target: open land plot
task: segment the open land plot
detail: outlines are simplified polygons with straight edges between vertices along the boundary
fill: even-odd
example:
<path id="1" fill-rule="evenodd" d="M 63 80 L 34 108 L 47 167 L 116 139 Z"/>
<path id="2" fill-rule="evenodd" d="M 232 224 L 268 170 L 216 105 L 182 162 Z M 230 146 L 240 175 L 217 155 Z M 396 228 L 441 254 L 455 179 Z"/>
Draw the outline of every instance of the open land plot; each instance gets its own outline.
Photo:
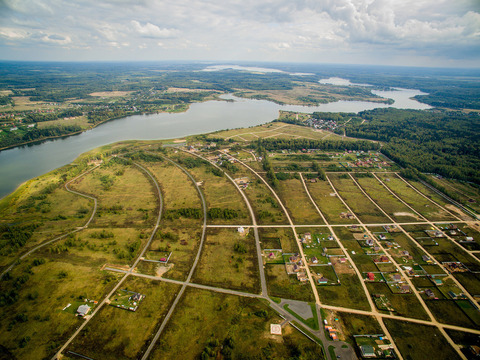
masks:
<path id="1" fill-rule="evenodd" d="M 148 250 L 158 252 L 162 251 L 171 253 L 168 263 L 168 268 L 160 264 L 155 267 L 155 275 L 161 276 L 172 279 L 184 281 L 187 277 L 193 263 L 194 259 L 197 254 L 201 235 L 201 220 L 197 219 L 183 219 L 182 223 L 173 224 L 169 221 L 165 223 L 162 221 L 159 229 L 156 233 L 154 238 Z M 151 266 L 142 264 L 138 271 L 151 270 Z"/>
<path id="2" fill-rule="evenodd" d="M 324 286 L 318 291 L 321 302 L 328 305 L 338 306 L 356 309 L 370 311 L 370 306 L 360 281 L 356 274 L 337 272 L 338 277 L 340 280 L 340 286 Z"/>
<path id="3" fill-rule="evenodd" d="M 162 162 L 153 162 L 143 163 L 142 165 L 150 170 L 157 180 L 162 190 L 162 194 L 164 202 L 164 206 L 165 210 L 177 210 L 183 208 L 201 208 L 201 202 L 197 191 L 190 179 L 182 170 L 169 162 L 164 161 Z"/>
<path id="4" fill-rule="evenodd" d="M 436 238 L 435 240 L 438 244 L 438 246 L 433 246 L 429 247 L 429 252 L 436 258 L 441 262 L 448 261 L 459 261 L 463 263 L 467 268 L 473 271 L 480 271 L 480 265 L 477 259 L 468 253 L 460 247 L 454 244 L 451 240 L 444 238 Z"/>
<path id="5" fill-rule="evenodd" d="M 356 344 L 355 343 L 353 335 L 361 335 L 382 334 L 383 330 L 378 322 L 373 316 L 369 316 L 349 313 L 343 312 L 332 312 L 331 318 L 337 318 L 339 322 L 332 322 L 337 329 L 338 326 L 339 332 L 339 338 L 343 339 L 352 345 Z"/>
<path id="6" fill-rule="evenodd" d="M 471 220 L 471 217 L 462 212 L 462 211 L 451 203 L 446 199 L 435 192 L 419 181 L 415 181 L 409 180 L 409 183 L 428 197 L 434 201 L 438 204 L 446 209 L 456 216 L 461 218 L 463 220 Z"/>
<path id="7" fill-rule="evenodd" d="M 156 193 L 146 174 L 142 171 L 133 165 L 129 166 L 123 165 L 111 161 L 90 173 L 73 182 L 71 188 L 77 191 L 94 196 L 98 199 L 98 206 L 97 213 L 90 225 L 96 227 L 149 226 L 153 225 L 155 221 L 158 209 L 158 201 Z"/>
<path id="8" fill-rule="evenodd" d="M 445 329 L 447 333 L 456 344 L 460 345 L 461 350 L 468 360 L 474 360 L 476 357 L 471 347 L 476 346 L 480 347 L 480 337 L 476 334 L 459 331 L 449 329 Z"/>
<path id="9" fill-rule="evenodd" d="M 480 327 L 480 312 L 476 304 L 473 304 L 470 300 L 466 299 L 459 299 L 454 301 L 470 319 L 476 325 L 476 329 Z"/>
<path id="10" fill-rule="evenodd" d="M 80 324 L 81 319 L 73 315 L 77 311 L 72 307 L 89 299 L 88 305 L 95 307 L 93 300 L 100 302 L 113 287 L 121 276 L 110 273 L 88 266 L 69 263 L 69 258 L 58 260 L 47 257 L 38 257 L 23 262 L 12 270 L 0 283 L 0 290 L 2 294 L 2 311 L 0 315 L 0 336 L 3 346 L 9 350 L 17 359 L 26 359 L 51 358 L 54 354 Z M 72 304 L 66 310 L 62 311 L 68 304 Z"/>
<path id="11" fill-rule="evenodd" d="M 423 220 L 415 213 L 393 195 L 373 177 L 364 177 L 365 174 L 359 174 L 355 176 L 356 180 L 367 194 L 390 216 L 397 222 L 410 222 Z"/>
<path id="12" fill-rule="evenodd" d="M 89 227 L 81 232 L 67 236 L 67 237 L 45 248 L 38 250 L 37 254 L 44 256 L 51 256 L 60 260 L 67 255 L 72 263 L 100 267 L 106 264 L 119 266 L 130 265 L 145 245 L 153 229 L 152 227 L 143 229 L 135 228 L 112 228 L 110 229 Z"/>
<path id="13" fill-rule="evenodd" d="M 466 272 L 465 273 L 457 272 L 459 273 L 454 273 L 452 274 L 461 284 L 472 296 L 478 296 L 480 293 L 480 278 L 479 274 Z"/>
<path id="14" fill-rule="evenodd" d="M 201 254 L 200 261 L 194 275 L 194 281 L 204 284 L 225 288 L 229 288 L 257 293 L 259 289 L 259 280 L 257 256 L 253 231 L 247 235 L 242 235 L 238 233 L 237 229 L 231 229 L 227 228 L 215 229 L 211 228 L 207 230 L 206 240 Z"/>
<path id="15" fill-rule="evenodd" d="M 298 280 L 296 275 L 288 275 L 285 266 L 282 264 L 267 264 L 265 267 L 265 273 L 267 282 L 268 294 L 275 297 L 305 301 L 313 301 L 314 299 L 311 287 L 309 282 L 301 282 Z"/>
<path id="16" fill-rule="evenodd" d="M 406 183 L 395 174 L 384 174 L 378 173 L 377 176 L 383 181 L 385 185 L 404 201 L 418 212 L 431 221 L 440 221 L 455 220 L 455 218 L 447 212 L 426 198 L 421 195 L 412 188 L 411 185 Z"/>
<path id="17" fill-rule="evenodd" d="M 347 174 L 327 174 L 339 194 L 345 201 L 359 219 L 365 223 L 389 223 L 390 221 L 361 191 Z"/>
<path id="18" fill-rule="evenodd" d="M 316 210 L 304 189 L 304 187 L 300 179 L 290 179 L 288 180 L 279 181 L 279 185 L 276 191 L 292 217 L 292 221 L 296 224 L 324 224 L 323 220 Z"/>
<path id="19" fill-rule="evenodd" d="M 179 159 L 182 166 L 186 168 L 192 175 L 197 182 L 201 183 L 201 188 L 204 194 L 207 205 L 207 212 L 209 210 L 208 223 L 213 224 L 228 224 L 249 223 L 251 221 L 248 210 L 241 195 L 232 183 L 224 176 L 216 176 L 213 171 L 214 167 L 189 154 L 179 153 L 174 160 Z M 235 214 L 236 216 L 227 217 L 218 215 L 230 210 L 230 214 Z M 215 213 L 211 211 L 212 209 L 221 209 Z M 235 178 L 236 174 L 231 176 Z"/>
<path id="20" fill-rule="evenodd" d="M 71 351 L 93 358 L 112 359 L 137 359 L 146 347 L 154 331 L 160 324 L 170 307 L 180 286 L 173 284 L 134 277 L 129 277 L 122 285 L 122 289 L 140 293 L 145 296 L 135 312 L 111 306 L 104 306 L 75 339 L 73 343 L 67 348 L 66 352 Z M 116 296 L 114 293 L 112 300 Z"/>
<path id="21" fill-rule="evenodd" d="M 309 172 L 313 171 L 312 166 L 313 157 L 309 155 L 305 154 L 280 154 L 274 153 L 268 158 L 276 172 Z M 304 160 L 294 160 L 300 158 Z M 300 156 L 304 155 L 304 157 Z"/>
<path id="22" fill-rule="evenodd" d="M 479 187 L 467 182 L 458 181 L 453 179 L 440 178 L 440 177 L 434 175 L 430 175 L 430 179 L 431 179 L 437 184 L 441 187 L 445 188 L 447 192 L 452 194 L 464 205 L 472 209 L 478 213 L 480 213 L 480 191 Z"/>
<path id="23" fill-rule="evenodd" d="M 430 300 L 424 301 L 429 308 L 437 320 L 442 323 L 472 328 L 478 328 L 478 325 L 473 321 L 470 318 L 456 303 L 454 300 L 444 299 L 446 300 Z"/>
<path id="24" fill-rule="evenodd" d="M 232 137 L 237 135 L 248 134 L 254 134 L 258 136 L 258 137 L 263 136 L 268 136 L 279 129 L 285 127 L 286 123 L 274 122 L 269 123 L 260 125 L 245 129 L 246 128 L 235 129 L 231 130 L 227 130 L 215 132 L 210 135 L 216 138 L 221 138 L 228 139 Z"/>
<path id="25" fill-rule="evenodd" d="M 77 116 L 77 117 L 66 119 L 60 119 L 40 122 L 38 123 L 37 124 L 38 129 L 48 128 L 60 126 L 70 126 L 74 125 L 76 126 L 80 126 L 83 131 L 92 127 L 92 124 L 88 122 L 88 118 L 85 116 Z"/>
<path id="26" fill-rule="evenodd" d="M 385 319 L 384 322 L 404 359 L 420 360 L 439 359 L 460 359 L 455 350 L 450 346 L 441 333 L 436 327 L 411 323 L 392 319 Z"/>
<path id="27" fill-rule="evenodd" d="M 163 359 L 182 358 L 189 359 L 198 358 L 203 354 L 215 358 L 227 355 L 234 359 L 245 355 L 263 357 L 266 351 L 272 358 L 289 358 L 296 354 L 306 359 L 324 359 L 320 346 L 312 342 L 290 326 L 282 327 L 282 336 L 270 334 L 270 324 L 280 324 L 283 320 L 263 302 L 257 299 L 243 298 L 201 290 L 188 288 L 180 302 L 177 310 L 165 329 L 163 335 L 154 351 L 151 355 L 152 359 Z"/>
<path id="28" fill-rule="evenodd" d="M 259 233 L 261 244 L 262 249 L 277 249 L 279 243 L 284 253 L 298 253 L 299 251 L 298 247 L 293 231 L 289 228 L 259 228 Z"/>
<path id="29" fill-rule="evenodd" d="M 259 224 L 286 224 L 287 220 L 286 216 L 281 207 L 271 192 L 262 181 L 251 174 L 252 180 L 245 192 L 253 208 Z"/>
<path id="30" fill-rule="evenodd" d="M 330 224 L 357 224 L 358 222 L 351 213 L 349 217 L 349 211 L 337 196 L 327 181 L 321 181 L 321 180 L 314 183 L 307 181 L 307 187 L 312 197 L 322 213 Z"/>
<path id="31" fill-rule="evenodd" d="M 392 306 L 395 310 L 397 315 L 406 317 L 410 317 L 419 319 L 424 320 L 429 320 L 429 318 L 423 307 L 419 301 L 414 294 L 406 294 L 392 293 L 388 284 L 382 283 L 367 283 L 367 287 L 371 295 L 380 294 L 385 294 Z"/>
<path id="32" fill-rule="evenodd" d="M 62 187 L 52 182 L 48 185 L 43 183 L 32 185 L 34 189 L 38 185 L 38 190 L 29 189 L 25 191 L 27 195 L 13 206 L 0 213 L 0 257 L 0 268 L 8 266 L 19 252 L 25 252 L 29 249 L 45 241 L 51 240 L 58 236 L 73 230 L 77 227 L 85 225 L 93 209 L 93 201 L 68 192 Z"/>

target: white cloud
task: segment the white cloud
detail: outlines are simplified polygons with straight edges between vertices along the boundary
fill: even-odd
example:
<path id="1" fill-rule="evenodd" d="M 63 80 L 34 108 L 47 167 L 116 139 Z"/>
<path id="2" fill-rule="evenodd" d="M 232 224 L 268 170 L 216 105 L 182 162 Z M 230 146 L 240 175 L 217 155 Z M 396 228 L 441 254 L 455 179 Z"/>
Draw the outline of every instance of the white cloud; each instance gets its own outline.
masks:
<path id="1" fill-rule="evenodd" d="M 138 21 L 132 19 L 131 23 L 136 31 L 143 37 L 156 38 L 169 38 L 174 37 L 177 32 L 175 29 L 161 28 L 153 24 L 149 23 L 149 22 L 142 26 Z"/>
<path id="2" fill-rule="evenodd" d="M 480 1 L 475 0 L 239 0 L 114 0 L 0 0 L 0 45 L 11 46 L 12 51 L 3 52 L 14 58 L 13 47 L 35 48 L 44 45 L 63 47 L 90 48 L 83 57 L 93 59 L 139 59 L 127 48 L 131 45 L 141 49 L 144 60 L 161 59 L 224 59 L 297 61 L 354 62 L 359 58 L 363 62 L 388 62 L 397 56 L 411 59 L 405 65 L 433 64 L 425 59 L 436 60 L 436 65 L 456 63 L 462 65 L 462 55 L 465 62 L 480 61 Z M 388 54 L 387 60 L 382 60 L 382 54 Z M 31 51 L 33 57 L 37 52 Z"/>

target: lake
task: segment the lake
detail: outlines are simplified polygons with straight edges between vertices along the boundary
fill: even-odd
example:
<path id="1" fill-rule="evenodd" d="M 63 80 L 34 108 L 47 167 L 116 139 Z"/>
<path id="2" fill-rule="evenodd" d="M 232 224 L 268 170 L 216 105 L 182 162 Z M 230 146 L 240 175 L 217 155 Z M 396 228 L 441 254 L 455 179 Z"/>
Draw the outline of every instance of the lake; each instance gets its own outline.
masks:
<path id="1" fill-rule="evenodd" d="M 80 154 L 100 146 L 119 141 L 132 139 L 139 140 L 170 139 L 219 130 L 253 126 L 269 122 L 277 118 L 279 110 L 285 110 L 299 112 L 312 112 L 316 111 L 333 112 L 357 112 L 376 108 L 393 106 L 398 108 L 429 109 L 429 106 L 409 98 L 423 93 L 417 90 L 398 89 L 394 91 L 372 91 L 377 95 L 394 99 L 395 103 L 391 105 L 360 101 L 342 101 L 311 107 L 287 105 L 280 105 L 264 100 L 253 100 L 237 98 L 227 94 L 221 98 L 236 100 L 232 102 L 222 101 L 211 101 L 191 104 L 189 110 L 183 113 L 166 113 L 130 116 L 105 123 L 93 129 L 80 134 L 64 138 L 51 140 L 36 144 L 0 151 L 0 198 L 6 196 L 22 183 L 30 179 L 67 164 L 71 162 Z"/>

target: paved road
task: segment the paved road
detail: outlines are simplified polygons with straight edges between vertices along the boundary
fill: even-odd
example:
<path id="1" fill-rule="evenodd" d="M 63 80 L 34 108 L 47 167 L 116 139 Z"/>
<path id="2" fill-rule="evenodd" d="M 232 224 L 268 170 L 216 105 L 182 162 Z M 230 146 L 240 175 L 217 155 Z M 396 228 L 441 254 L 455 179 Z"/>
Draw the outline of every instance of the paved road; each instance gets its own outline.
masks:
<path id="1" fill-rule="evenodd" d="M 0 279 L 8 272 L 17 264 L 22 260 L 38 250 L 57 241 L 65 238 L 70 235 L 83 230 L 88 227 L 96 213 L 97 207 L 97 200 L 95 197 L 84 194 L 76 191 L 69 188 L 70 183 L 76 180 L 99 167 L 101 165 L 97 165 L 74 178 L 67 182 L 64 186 L 67 191 L 74 194 L 90 199 L 94 201 L 94 205 L 91 216 L 85 224 L 85 225 L 74 230 L 59 236 L 55 238 L 41 244 L 33 248 L 21 256 L 16 260 L 6 269 L 0 274 Z"/>

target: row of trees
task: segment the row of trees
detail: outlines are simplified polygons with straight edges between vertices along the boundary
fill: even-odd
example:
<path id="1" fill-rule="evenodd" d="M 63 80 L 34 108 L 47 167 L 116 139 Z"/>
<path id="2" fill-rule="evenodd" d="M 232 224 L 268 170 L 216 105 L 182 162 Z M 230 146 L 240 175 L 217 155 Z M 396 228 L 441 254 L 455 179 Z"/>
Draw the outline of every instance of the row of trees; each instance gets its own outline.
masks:
<path id="1" fill-rule="evenodd" d="M 319 150 L 352 150 L 359 151 L 380 150 L 380 144 L 369 141 L 364 141 L 328 140 L 293 139 L 271 138 L 257 140 L 256 146 L 259 147 L 259 146 L 268 151 L 283 150 L 287 149 L 292 150 L 316 149 Z"/>

